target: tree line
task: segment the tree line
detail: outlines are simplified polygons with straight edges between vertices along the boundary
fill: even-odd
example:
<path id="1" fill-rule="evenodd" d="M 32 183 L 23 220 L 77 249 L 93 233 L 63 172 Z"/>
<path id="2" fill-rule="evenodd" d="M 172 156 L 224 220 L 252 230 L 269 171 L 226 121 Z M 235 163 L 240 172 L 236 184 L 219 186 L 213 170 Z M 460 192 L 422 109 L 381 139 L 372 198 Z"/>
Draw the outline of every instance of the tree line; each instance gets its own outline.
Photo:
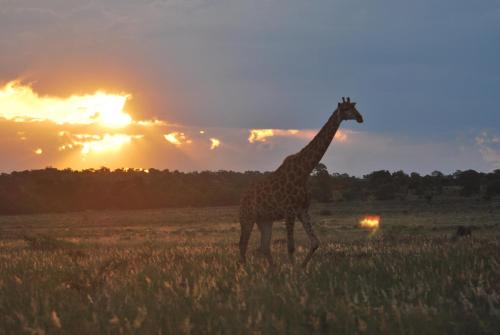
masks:
<path id="1" fill-rule="evenodd" d="M 60 170 L 53 168 L 6 173 L 0 174 L 0 214 L 23 214 L 112 209 L 142 209 L 184 207 L 225 206 L 238 204 L 242 192 L 252 183 L 266 176 L 266 172 L 249 171 L 245 172 L 221 171 L 184 172 L 152 169 L 147 170 L 119 169 L 112 171 L 104 167 L 99 169 L 90 169 L 78 171 L 68 169 Z M 403 171 L 391 172 L 385 170 L 375 171 L 362 177 L 351 176 L 347 174 L 329 173 L 325 165 L 319 164 L 313 172 L 309 181 L 312 199 L 321 202 L 363 200 L 369 199 L 384 200 L 419 198 L 431 201 L 437 196 L 462 197 L 479 196 L 486 200 L 490 199 L 500 194 L 500 169 L 489 173 L 483 173 L 472 170 L 460 171 L 447 175 L 437 171 L 423 176 L 417 173 L 407 174 Z"/>

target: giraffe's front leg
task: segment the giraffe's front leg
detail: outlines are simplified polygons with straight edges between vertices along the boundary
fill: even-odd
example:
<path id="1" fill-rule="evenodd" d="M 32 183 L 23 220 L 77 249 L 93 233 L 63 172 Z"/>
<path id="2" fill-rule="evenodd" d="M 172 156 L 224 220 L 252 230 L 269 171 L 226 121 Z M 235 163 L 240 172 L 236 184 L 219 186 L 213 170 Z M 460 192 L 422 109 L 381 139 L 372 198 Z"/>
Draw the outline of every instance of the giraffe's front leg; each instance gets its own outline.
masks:
<path id="1" fill-rule="evenodd" d="M 312 257 L 315 251 L 318 249 L 319 245 L 319 240 L 313 230 L 310 217 L 308 212 L 305 209 L 300 211 L 298 216 L 300 221 L 302 222 L 304 229 L 309 238 L 310 242 L 310 249 L 307 255 L 302 264 L 303 267 L 305 268 Z"/>
<path id="2" fill-rule="evenodd" d="M 289 260 L 292 263 L 294 263 L 294 253 L 295 249 L 294 234 L 294 226 L 295 220 L 294 216 L 290 216 L 286 218 L 287 241 L 287 245 Z"/>

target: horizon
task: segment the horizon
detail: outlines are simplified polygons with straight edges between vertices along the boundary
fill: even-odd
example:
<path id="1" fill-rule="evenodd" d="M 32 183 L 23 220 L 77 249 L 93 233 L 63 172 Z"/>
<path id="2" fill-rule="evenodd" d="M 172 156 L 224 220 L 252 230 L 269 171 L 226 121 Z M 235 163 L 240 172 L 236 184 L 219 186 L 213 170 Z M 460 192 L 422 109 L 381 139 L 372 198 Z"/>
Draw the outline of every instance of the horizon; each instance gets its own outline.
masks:
<path id="1" fill-rule="evenodd" d="M 58 168 L 50 166 L 47 166 L 43 168 L 20 170 L 6 171 L 0 171 L 0 174 L 7 174 L 29 172 L 34 172 L 48 170 L 57 170 L 58 172 L 62 172 L 68 170 L 72 172 L 84 172 L 93 170 L 94 173 L 104 169 L 110 172 L 129 172 L 129 171 L 149 174 L 153 170 L 161 172 L 177 172 L 185 174 L 192 174 L 208 172 L 213 173 L 225 172 L 242 174 L 249 173 L 256 173 L 265 174 L 272 173 L 272 170 L 195 170 L 187 171 L 166 169 L 158 169 L 153 167 L 147 168 L 122 167 L 113 169 L 103 166 L 96 168 L 75 169 L 69 168 Z M 422 177 L 431 176 L 435 173 L 442 173 L 445 177 L 452 176 L 457 173 L 461 172 L 472 171 L 482 174 L 493 174 L 500 170 L 500 169 L 497 169 L 489 171 L 477 171 L 472 169 L 460 170 L 456 170 L 452 172 L 447 172 L 438 170 L 434 170 L 426 174 L 422 174 L 415 171 L 395 170 L 382 169 L 380 170 L 375 170 L 363 175 L 352 175 L 347 172 L 337 171 L 330 171 L 326 165 L 329 175 L 333 176 L 340 175 L 346 175 L 357 178 L 362 179 L 374 172 L 387 171 L 392 175 L 396 173 L 402 172 L 410 177 L 414 172 Z M 320 164 L 324 164 L 321 161 Z"/>

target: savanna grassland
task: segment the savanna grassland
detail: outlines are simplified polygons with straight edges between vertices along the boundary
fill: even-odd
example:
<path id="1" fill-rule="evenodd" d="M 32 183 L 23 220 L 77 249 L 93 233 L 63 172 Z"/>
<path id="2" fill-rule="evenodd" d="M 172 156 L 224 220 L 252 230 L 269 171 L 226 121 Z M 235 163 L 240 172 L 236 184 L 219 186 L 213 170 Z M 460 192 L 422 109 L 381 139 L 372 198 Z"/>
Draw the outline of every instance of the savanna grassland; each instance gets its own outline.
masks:
<path id="1" fill-rule="evenodd" d="M 248 265 L 237 265 L 237 243 L 239 231 L 236 207 L 218 208 L 86 212 L 63 214 L 0 217 L 0 334 L 151 334 L 216 333 L 231 334 L 268 333 L 307 334 L 311 333 L 422 334 L 500 334 L 500 203 L 471 200 L 458 200 L 429 204 L 422 202 L 364 202 L 314 206 L 311 210 L 322 245 L 306 270 L 298 265 L 307 252 L 307 241 L 299 223 L 296 227 L 298 263 L 294 266 L 287 261 L 284 223 L 275 223 L 272 249 L 277 265 L 270 269 L 256 250 L 258 241 L 257 229 L 253 231 Z M 360 216 L 368 213 L 381 214 L 381 227 L 376 233 L 360 229 L 356 225 Z M 472 237 L 455 237 L 458 225 L 472 226 Z"/>

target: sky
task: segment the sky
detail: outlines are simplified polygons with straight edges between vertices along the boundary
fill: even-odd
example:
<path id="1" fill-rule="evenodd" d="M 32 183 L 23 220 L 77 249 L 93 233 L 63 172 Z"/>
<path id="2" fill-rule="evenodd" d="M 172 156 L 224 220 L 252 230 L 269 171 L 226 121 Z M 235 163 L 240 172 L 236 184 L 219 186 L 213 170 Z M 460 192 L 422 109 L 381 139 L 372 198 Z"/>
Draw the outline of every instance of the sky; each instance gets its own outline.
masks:
<path id="1" fill-rule="evenodd" d="M 301 149 L 330 116 L 342 96 L 350 96 L 365 119 L 364 123 L 345 122 L 323 160 L 330 171 L 360 175 L 382 169 L 424 173 L 440 170 L 446 173 L 468 169 L 489 171 L 500 168 L 500 108 L 496 99 L 500 89 L 500 2 L 493 0 L 472 1 L 452 0 L 431 1 L 291 0 L 242 1 L 230 0 L 0 0 L 0 172 L 49 167 L 62 168 L 152 168 L 188 171 L 201 170 L 273 170 L 289 155 Z"/>

